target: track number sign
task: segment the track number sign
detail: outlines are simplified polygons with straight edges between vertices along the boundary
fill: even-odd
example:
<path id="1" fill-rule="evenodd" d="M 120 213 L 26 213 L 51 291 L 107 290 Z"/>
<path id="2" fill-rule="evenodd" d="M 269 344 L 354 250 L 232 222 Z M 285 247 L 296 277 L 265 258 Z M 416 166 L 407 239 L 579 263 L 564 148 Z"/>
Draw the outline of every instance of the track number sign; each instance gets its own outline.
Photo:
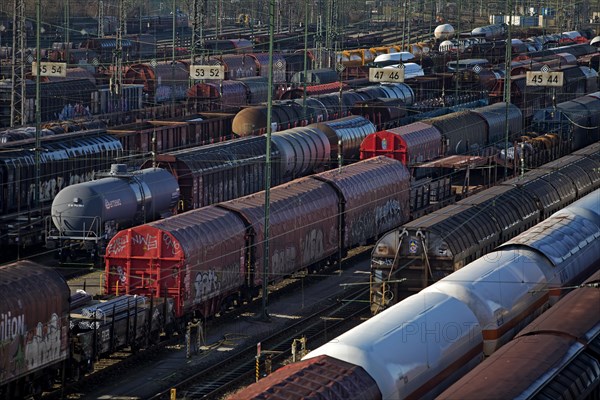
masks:
<path id="1" fill-rule="evenodd" d="M 224 66 L 217 66 L 195 65 L 190 65 L 190 79 L 224 79 Z"/>
<path id="2" fill-rule="evenodd" d="M 66 77 L 67 63 L 47 62 L 41 62 L 40 67 L 40 76 L 61 77 Z M 37 66 L 36 62 L 32 62 L 32 75 L 37 77 Z"/>
<path id="3" fill-rule="evenodd" d="M 526 72 L 526 86 L 540 86 L 563 87 L 563 72 L 553 72 L 531 71 Z"/>
<path id="4" fill-rule="evenodd" d="M 369 68 L 369 82 L 404 82 L 404 69 L 388 68 Z"/>

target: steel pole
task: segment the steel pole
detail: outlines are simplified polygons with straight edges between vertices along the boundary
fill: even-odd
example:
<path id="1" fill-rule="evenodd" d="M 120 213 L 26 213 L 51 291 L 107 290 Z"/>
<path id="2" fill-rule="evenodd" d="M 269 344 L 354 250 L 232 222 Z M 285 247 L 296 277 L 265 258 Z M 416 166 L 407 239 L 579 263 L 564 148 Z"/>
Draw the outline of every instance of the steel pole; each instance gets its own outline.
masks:
<path id="1" fill-rule="evenodd" d="M 271 141 L 272 125 L 273 75 L 273 57 L 274 25 L 275 0 L 270 0 L 269 5 L 269 55 L 268 78 L 267 120 L 266 143 L 265 180 L 264 224 L 264 242 L 263 267 L 262 308 L 261 319 L 267 321 L 271 319 L 268 313 L 268 292 L 269 274 L 270 252 L 269 242 L 270 238 L 269 220 L 270 216 L 270 197 L 271 175 Z"/>
<path id="2" fill-rule="evenodd" d="M 40 99 L 41 91 L 40 81 L 41 67 L 41 52 L 40 48 L 41 20 L 41 0 L 36 0 L 36 85 L 35 114 L 36 122 L 35 145 L 35 180 L 34 197 L 33 202 L 35 207 L 39 204 L 40 180 L 40 161 L 41 141 L 40 135 L 41 127 L 41 103 Z M 16 52 L 16 48 L 14 45 L 13 47 Z"/>

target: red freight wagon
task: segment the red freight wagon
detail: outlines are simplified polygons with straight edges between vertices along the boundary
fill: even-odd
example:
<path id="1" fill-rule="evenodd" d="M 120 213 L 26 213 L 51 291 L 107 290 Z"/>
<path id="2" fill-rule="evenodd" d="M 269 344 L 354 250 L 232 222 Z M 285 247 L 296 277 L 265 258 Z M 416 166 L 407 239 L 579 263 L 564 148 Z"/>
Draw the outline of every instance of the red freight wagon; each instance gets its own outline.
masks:
<path id="1" fill-rule="evenodd" d="M 204 315 L 214 315 L 227 298 L 237 293 L 245 281 L 245 227 L 243 221 L 234 213 L 212 206 L 201 208 L 200 212 L 190 212 L 177 215 L 173 217 L 121 231 L 113 239 L 106 250 L 107 266 L 107 287 L 110 293 L 134 294 L 152 296 L 170 297 L 174 299 L 175 315 L 179 317 L 197 310 Z"/>
<path id="2" fill-rule="evenodd" d="M 277 393 L 277 398 L 284 399 L 318 398 L 323 399 L 381 399 L 381 393 L 375 380 L 366 372 L 364 368 L 329 356 L 322 355 L 299 362 L 288 364 L 242 390 L 226 398 L 230 400 L 265 399 L 271 398 L 273 393 Z"/>
<path id="3" fill-rule="evenodd" d="M 366 159 L 383 155 L 400 161 L 405 165 L 411 165 L 431 160 L 436 158 L 442 156 L 442 136 L 439 130 L 433 126 L 418 122 L 404 126 L 378 132 L 368 135 L 362 142 L 360 148 L 360 159 Z"/>

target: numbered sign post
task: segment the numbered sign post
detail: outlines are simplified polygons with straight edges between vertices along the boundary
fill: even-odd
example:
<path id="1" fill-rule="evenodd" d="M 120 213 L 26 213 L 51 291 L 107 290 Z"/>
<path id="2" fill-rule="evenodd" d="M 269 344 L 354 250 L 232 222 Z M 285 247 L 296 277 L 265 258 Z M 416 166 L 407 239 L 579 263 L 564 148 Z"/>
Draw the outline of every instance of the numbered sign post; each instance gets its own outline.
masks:
<path id="1" fill-rule="evenodd" d="M 224 70 L 224 66 L 220 66 L 194 65 L 190 65 L 190 78 L 199 80 L 204 79 L 214 79 L 218 80 L 221 79 L 225 79 Z"/>
<path id="2" fill-rule="evenodd" d="M 533 71 L 526 71 L 526 86 L 539 86 L 562 87 L 563 85 L 563 72 L 555 72 Z"/>
<path id="3" fill-rule="evenodd" d="M 40 76 L 61 77 L 66 77 L 67 63 L 51 62 L 41 62 L 40 67 Z M 33 61 L 32 66 L 32 75 L 37 77 L 37 63 Z"/>
<path id="4" fill-rule="evenodd" d="M 404 82 L 404 68 L 369 68 L 369 82 L 397 82 L 401 83 Z"/>

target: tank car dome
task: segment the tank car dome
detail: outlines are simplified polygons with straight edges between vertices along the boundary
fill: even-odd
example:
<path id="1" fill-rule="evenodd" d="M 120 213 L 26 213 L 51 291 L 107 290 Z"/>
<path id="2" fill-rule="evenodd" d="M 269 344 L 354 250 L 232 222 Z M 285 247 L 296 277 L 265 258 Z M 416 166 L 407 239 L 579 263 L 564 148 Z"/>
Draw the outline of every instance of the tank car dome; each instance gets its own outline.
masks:
<path id="1" fill-rule="evenodd" d="M 444 40 L 446 41 L 441 42 L 439 46 L 439 51 L 443 51 L 442 52 L 446 51 L 450 51 L 456 49 L 456 44 L 449 40 Z"/>
<path id="2" fill-rule="evenodd" d="M 453 37 L 455 32 L 454 28 L 449 24 L 443 24 L 435 28 L 434 32 L 434 36 L 436 39 L 440 39 L 444 40 L 449 39 Z"/>
<path id="3" fill-rule="evenodd" d="M 266 106 L 256 106 L 254 107 L 250 107 L 242 110 L 237 113 L 232 122 L 232 131 L 239 136 L 247 136 L 254 135 L 256 130 L 266 127 L 267 115 L 267 110 Z"/>
<path id="4" fill-rule="evenodd" d="M 598 47 L 600 46 L 600 36 L 596 36 L 590 41 L 590 45 L 592 45 Z"/>

